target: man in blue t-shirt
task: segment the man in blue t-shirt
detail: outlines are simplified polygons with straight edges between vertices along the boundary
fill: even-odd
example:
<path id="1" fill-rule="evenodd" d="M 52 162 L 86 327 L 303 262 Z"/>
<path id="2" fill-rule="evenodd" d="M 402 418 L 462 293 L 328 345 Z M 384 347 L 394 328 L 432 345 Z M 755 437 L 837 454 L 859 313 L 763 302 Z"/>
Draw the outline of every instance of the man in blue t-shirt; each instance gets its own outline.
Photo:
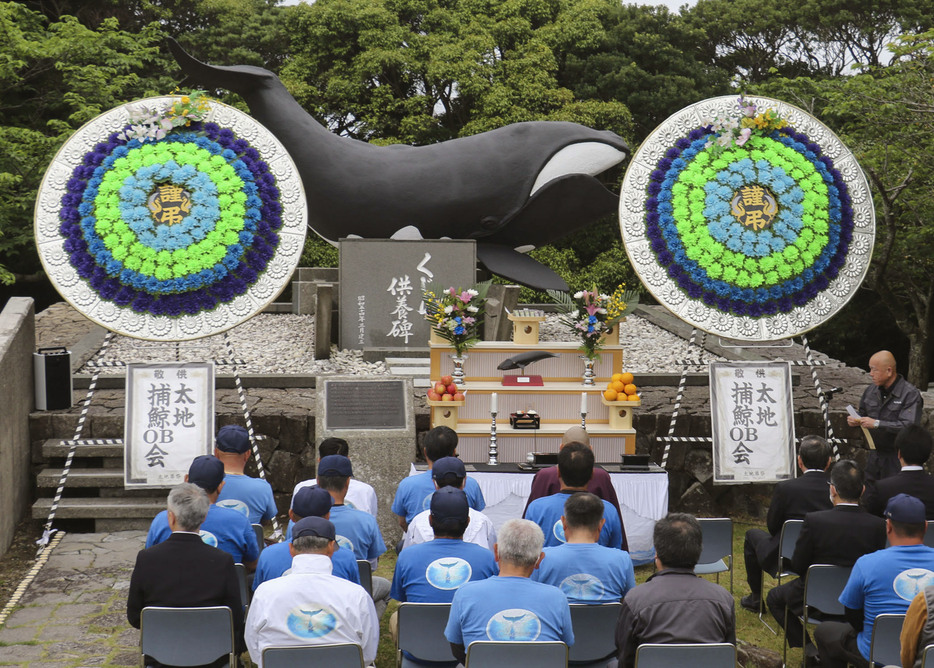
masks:
<path id="1" fill-rule="evenodd" d="M 435 603 L 450 603 L 456 591 L 466 582 L 486 579 L 496 574 L 497 566 L 491 550 L 463 540 L 463 535 L 470 521 L 469 506 L 466 495 L 461 489 L 449 486 L 441 488 L 433 495 L 430 509 L 429 522 L 434 532 L 434 539 L 428 542 L 410 546 L 400 553 L 395 569 L 392 584 L 391 597 L 400 602 Z M 390 620 L 390 630 L 393 637 L 397 641 L 398 616 L 394 613 Z"/>
<path id="2" fill-rule="evenodd" d="M 423 452 L 428 463 L 429 470 L 406 478 L 400 481 L 391 508 L 392 512 L 396 514 L 398 522 L 404 532 L 415 516 L 429 508 L 431 498 L 435 490 L 431 469 L 434 462 L 444 457 L 456 456 L 457 435 L 450 427 L 438 426 L 429 431 L 424 438 Z M 472 478 L 467 477 L 464 489 L 471 508 L 481 512 L 486 506 L 478 482 Z"/>
<path id="3" fill-rule="evenodd" d="M 251 454 L 251 443 L 247 430 L 238 425 L 226 425 L 219 430 L 216 436 L 214 455 L 223 463 L 225 472 L 224 487 L 218 498 L 218 506 L 235 509 L 247 516 L 251 524 L 259 524 L 271 520 L 277 513 L 271 484 L 264 480 L 248 476 L 243 472 Z"/>
<path id="4" fill-rule="evenodd" d="M 587 492 L 571 494 L 566 500 L 561 520 L 567 542 L 562 545 L 544 548 L 545 556 L 538 570 L 534 571 L 531 579 L 558 587 L 566 594 L 569 603 L 594 604 L 617 602 L 635 585 L 633 565 L 628 552 L 599 545 L 597 541 L 604 523 L 604 502 L 594 494 Z"/>
<path id="5" fill-rule="evenodd" d="M 193 483 L 205 490 L 211 503 L 207 516 L 199 531 L 203 542 L 229 553 L 237 563 L 242 563 L 249 572 L 255 568 L 259 552 L 256 536 L 250 523 L 244 515 L 236 511 L 216 505 L 217 498 L 224 485 L 224 465 L 218 458 L 210 455 L 202 455 L 194 458 L 184 481 Z M 147 536 L 146 549 L 169 538 L 171 531 L 168 521 L 167 511 L 163 510 L 153 519 Z"/>
<path id="6" fill-rule="evenodd" d="M 844 605 L 846 622 L 823 622 L 817 627 L 814 636 L 820 655 L 821 666 L 845 668 L 848 662 L 860 668 L 868 668 L 872 633 L 875 617 L 884 613 L 904 614 L 913 598 L 926 587 L 934 584 L 934 550 L 923 544 L 926 522 L 925 506 L 919 499 L 905 494 L 898 494 L 890 499 L 886 507 L 886 533 L 891 547 L 861 556 L 856 562 L 839 600 Z"/>
<path id="7" fill-rule="evenodd" d="M 369 561 L 372 571 L 376 570 L 379 556 L 387 550 L 376 519 L 369 513 L 346 506 L 344 502 L 353 473 L 350 459 L 341 455 L 328 455 L 321 459 L 317 468 L 316 477 L 319 487 L 328 491 L 333 500 L 329 518 L 336 528 L 336 540 L 341 549 L 349 549 L 354 553 L 357 559 Z M 387 579 L 372 575 L 372 593 L 377 613 L 381 617 L 388 603 L 390 590 L 390 583 Z"/>
<path id="8" fill-rule="evenodd" d="M 264 581 L 280 577 L 292 567 L 292 556 L 289 548 L 291 540 L 267 546 L 260 554 L 252 585 L 253 591 Z M 302 488 L 295 496 L 289 514 L 291 522 L 297 522 L 305 517 L 318 517 L 329 519 L 332 499 L 329 493 L 318 486 Z M 332 565 L 332 574 L 360 585 L 359 570 L 355 555 L 348 549 L 338 547 L 331 557 Z"/>
<path id="9" fill-rule="evenodd" d="M 558 453 L 558 473 L 561 490 L 555 494 L 535 500 L 527 507 L 524 518 L 533 521 L 541 527 L 545 537 L 545 546 L 550 547 L 564 544 L 566 540 L 561 520 L 568 497 L 578 492 L 586 492 L 587 485 L 593 474 L 594 454 L 590 448 L 580 443 L 574 442 L 564 446 Z M 628 550 L 628 544 L 619 515 L 614 507 L 607 501 L 601 501 L 604 505 L 604 522 L 598 541 L 601 546 Z"/>
<path id="10" fill-rule="evenodd" d="M 499 567 L 499 574 L 484 580 L 466 583 L 457 590 L 453 598 L 445 635 L 451 645 L 454 656 L 462 664 L 466 663 L 466 648 L 474 641 L 560 641 L 573 646 L 574 636 L 567 598 L 562 591 L 553 586 L 533 581 L 530 576 L 539 565 L 544 555 L 541 551 L 544 539 L 541 529 L 535 524 L 526 520 L 513 519 L 506 522 L 500 530 L 493 552 Z"/>

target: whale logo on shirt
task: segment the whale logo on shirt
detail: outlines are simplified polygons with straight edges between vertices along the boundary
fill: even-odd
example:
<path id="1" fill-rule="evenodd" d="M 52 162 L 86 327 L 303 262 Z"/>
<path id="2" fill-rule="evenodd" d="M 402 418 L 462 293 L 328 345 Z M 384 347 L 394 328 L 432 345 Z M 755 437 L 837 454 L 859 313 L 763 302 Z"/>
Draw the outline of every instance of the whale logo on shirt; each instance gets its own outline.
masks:
<path id="1" fill-rule="evenodd" d="M 917 594 L 927 587 L 934 584 L 934 572 L 927 569 L 919 568 L 912 568 L 902 572 L 893 580 L 893 587 L 896 594 L 901 598 L 907 601 L 911 601 Z"/>
<path id="2" fill-rule="evenodd" d="M 454 557 L 436 559 L 426 567 L 425 577 L 429 584 L 438 590 L 454 590 L 470 580 L 472 569 L 469 563 L 465 559 Z"/>
<path id="3" fill-rule="evenodd" d="M 216 536 L 212 533 L 204 530 L 200 530 L 199 533 L 202 541 L 206 544 L 213 547 L 218 547 L 218 540 Z"/>
<path id="4" fill-rule="evenodd" d="M 598 601 L 602 599 L 604 595 L 605 588 L 601 580 L 590 574 L 582 573 L 578 573 L 569 576 L 560 583 L 560 589 L 571 599 L 591 601 Z"/>
<path id="5" fill-rule="evenodd" d="M 539 637 L 541 630 L 541 623 L 538 617 L 530 611 L 525 609 L 507 609 L 497 613 L 489 620 L 486 630 L 489 639 L 495 641 L 534 641 Z"/>
<path id="6" fill-rule="evenodd" d="M 566 543 L 566 538 L 564 528 L 560 519 L 560 517 L 555 523 L 553 527 L 553 534 L 557 540 L 558 540 L 562 543 Z"/>
<path id="7" fill-rule="evenodd" d="M 217 500 L 216 505 L 239 512 L 246 517 L 249 517 L 249 508 L 245 502 L 235 499 Z"/>
<path id="8" fill-rule="evenodd" d="M 306 609 L 297 607 L 289 611 L 286 623 L 288 631 L 295 637 L 299 639 L 316 639 L 327 635 L 336 629 L 338 624 L 336 615 L 329 609 L 325 607 Z"/>
<path id="9" fill-rule="evenodd" d="M 341 548 L 345 548 L 354 553 L 354 545 L 352 541 L 346 537 L 342 535 L 338 534 L 336 537 L 336 542 Z"/>

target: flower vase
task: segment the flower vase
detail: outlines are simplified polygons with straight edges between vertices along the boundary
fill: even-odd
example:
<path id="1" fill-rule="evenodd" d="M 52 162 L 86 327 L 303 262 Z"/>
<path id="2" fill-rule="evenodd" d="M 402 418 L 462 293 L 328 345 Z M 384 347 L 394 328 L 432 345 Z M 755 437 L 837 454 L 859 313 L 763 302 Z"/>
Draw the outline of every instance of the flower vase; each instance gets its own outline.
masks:
<path id="1" fill-rule="evenodd" d="M 458 387 L 464 387 L 465 385 L 464 365 L 467 358 L 466 353 L 459 355 L 451 355 L 451 359 L 453 364 L 453 369 L 452 376 L 454 384 Z"/>
<path id="2" fill-rule="evenodd" d="M 582 378 L 582 384 L 585 386 L 594 386 L 596 376 L 594 370 L 596 360 L 585 355 L 580 356 L 584 361 L 584 372 Z"/>

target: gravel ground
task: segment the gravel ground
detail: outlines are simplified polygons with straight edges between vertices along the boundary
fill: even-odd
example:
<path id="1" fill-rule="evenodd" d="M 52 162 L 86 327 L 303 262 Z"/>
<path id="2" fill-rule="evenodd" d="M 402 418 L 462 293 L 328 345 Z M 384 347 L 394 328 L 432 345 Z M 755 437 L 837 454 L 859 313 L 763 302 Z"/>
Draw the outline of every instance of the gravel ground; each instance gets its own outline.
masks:
<path id="1" fill-rule="evenodd" d="M 228 331 L 234 357 L 246 363 L 238 368 L 241 373 L 256 374 L 346 374 L 379 375 L 388 373 L 388 369 L 383 362 L 367 363 L 362 358 L 362 351 L 343 350 L 333 351 L 330 360 L 314 360 L 314 316 L 288 314 L 260 314 Z M 176 345 L 172 343 L 161 343 L 116 336 L 102 361 L 146 362 L 172 360 L 176 359 Z M 223 333 L 190 342 L 183 342 L 178 345 L 178 360 L 183 361 L 198 361 L 206 359 L 230 359 Z M 102 374 L 123 375 L 124 368 L 104 368 Z M 91 369 L 84 365 L 79 373 L 91 373 Z"/>
<path id="2" fill-rule="evenodd" d="M 688 341 L 638 316 L 630 315 L 620 326 L 620 341 L 624 347 L 624 369 L 632 373 L 680 373 L 682 368 L 677 362 L 687 359 L 695 360 L 701 357 L 710 361 L 723 361 L 724 359 L 694 346 L 689 346 Z M 560 316 L 550 315 L 540 326 L 540 340 L 545 341 L 575 341 L 576 337 L 560 321 Z M 688 367 L 688 371 L 706 371 L 708 367 Z"/>
<path id="3" fill-rule="evenodd" d="M 228 332 L 235 357 L 246 362 L 238 368 L 241 373 L 289 374 L 346 374 L 379 375 L 389 373 L 383 362 L 370 363 L 363 361 L 361 351 L 344 350 L 334 351 L 329 360 L 314 360 L 314 317 L 286 314 L 260 314 Z M 687 341 L 637 316 L 630 316 L 621 327 L 621 339 L 625 347 L 626 369 L 634 373 L 650 372 L 681 372 L 681 367 L 675 362 L 686 359 L 697 359 L 701 352 L 696 346 L 692 350 Z M 119 336 L 113 340 L 104 360 L 134 362 L 162 361 L 176 358 L 176 344 L 151 342 Z M 195 341 L 178 344 L 178 358 L 182 361 L 230 358 L 222 334 Z M 541 326 L 541 340 L 546 341 L 575 341 L 574 337 L 553 314 Z M 101 374 L 122 374 L 124 369 L 104 367 Z M 90 369 L 86 366 L 79 372 L 90 373 Z"/>

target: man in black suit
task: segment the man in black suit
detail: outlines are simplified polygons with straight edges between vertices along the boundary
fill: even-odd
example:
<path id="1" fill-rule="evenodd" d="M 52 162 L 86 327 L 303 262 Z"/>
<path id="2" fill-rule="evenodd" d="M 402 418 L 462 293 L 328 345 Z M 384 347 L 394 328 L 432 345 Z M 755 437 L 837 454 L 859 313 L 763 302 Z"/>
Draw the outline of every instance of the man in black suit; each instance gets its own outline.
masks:
<path id="1" fill-rule="evenodd" d="M 889 499 L 900 493 L 904 493 L 919 499 L 924 503 L 927 520 L 934 520 L 934 478 L 923 470 L 923 466 L 930 456 L 932 449 L 932 438 L 929 432 L 918 424 L 909 424 L 901 430 L 895 440 L 895 446 L 901 469 L 898 474 L 878 481 L 866 492 L 863 503 L 868 512 L 881 518 Z"/>
<path id="2" fill-rule="evenodd" d="M 205 492 L 195 484 L 184 483 L 173 488 L 168 497 L 168 521 L 172 532 L 168 539 L 154 546 L 139 552 L 131 578 L 127 602 L 127 618 L 132 627 L 139 628 L 142 609 L 147 606 L 190 607 L 227 606 L 232 610 L 237 653 L 246 650 L 243 638 L 243 609 L 233 559 L 228 553 L 203 543 L 198 530 L 208 514 L 210 502 Z M 212 665 L 226 665 L 226 655 Z M 147 657 L 146 666 L 161 665 Z"/>
<path id="3" fill-rule="evenodd" d="M 812 564 L 826 564 L 851 567 L 860 556 L 886 547 L 885 521 L 859 508 L 859 500 L 864 488 L 864 475 L 853 460 L 842 460 L 835 463 L 831 471 L 829 491 L 833 509 L 807 513 L 792 558 L 791 569 L 801 577 L 772 589 L 767 596 L 767 607 L 780 626 L 784 626 L 786 605 L 789 609 L 786 635 L 790 647 L 801 647 L 803 629 L 796 616 L 802 613 L 806 571 Z M 816 647 L 808 642 L 805 656 L 812 657 L 817 655 Z"/>
<path id="4" fill-rule="evenodd" d="M 760 529 L 751 529 L 746 532 L 744 543 L 744 557 L 748 582 L 751 593 L 740 600 L 742 607 L 758 614 L 761 607 L 760 595 L 763 569 L 773 575 L 777 572 L 780 535 L 784 522 L 789 519 L 803 519 L 806 514 L 813 511 L 830 509 L 832 505 L 828 493 L 828 478 L 826 472 L 831 462 L 831 451 L 825 440 L 818 436 L 810 435 L 802 438 L 798 453 L 797 462 L 802 473 L 800 477 L 780 482 L 776 485 L 767 515 L 767 532 Z"/>

